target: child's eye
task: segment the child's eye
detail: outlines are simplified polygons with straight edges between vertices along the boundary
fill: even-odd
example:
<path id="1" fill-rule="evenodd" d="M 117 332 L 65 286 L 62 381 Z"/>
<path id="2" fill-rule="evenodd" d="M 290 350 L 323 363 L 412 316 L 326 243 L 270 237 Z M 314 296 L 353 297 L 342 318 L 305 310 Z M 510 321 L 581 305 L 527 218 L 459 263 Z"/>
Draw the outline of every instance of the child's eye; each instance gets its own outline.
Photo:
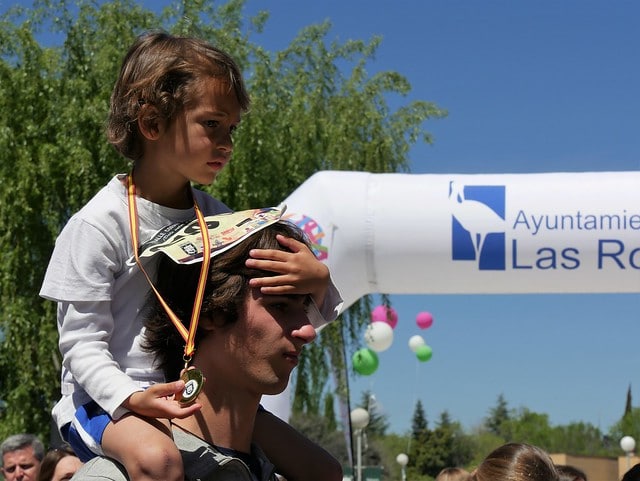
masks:
<path id="1" fill-rule="evenodd" d="M 218 121 L 214 120 L 208 120 L 204 122 L 205 126 L 209 128 L 214 128 L 218 127 L 219 123 Z"/>
<path id="2" fill-rule="evenodd" d="M 231 134 L 235 133 L 238 127 L 237 125 L 232 125 L 234 126 L 231 126 L 229 130 L 230 134 Z"/>

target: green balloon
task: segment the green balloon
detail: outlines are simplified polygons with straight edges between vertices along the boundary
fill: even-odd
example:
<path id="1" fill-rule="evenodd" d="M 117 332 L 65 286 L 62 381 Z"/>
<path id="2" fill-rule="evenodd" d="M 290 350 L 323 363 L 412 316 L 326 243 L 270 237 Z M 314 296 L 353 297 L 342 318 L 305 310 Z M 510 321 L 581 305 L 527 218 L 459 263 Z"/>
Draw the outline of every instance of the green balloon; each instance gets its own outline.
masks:
<path id="1" fill-rule="evenodd" d="M 352 358 L 353 367 L 356 372 L 362 375 L 371 375 L 376 371 L 379 365 L 379 360 L 375 351 L 367 348 L 363 348 L 355 352 Z"/>
<path id="2" fill-rule="evenodd" d="M 419 361 L 424 362 L 428 361 L 431 359 L 432 355 L 432 349 L 430 346 L 426 345 L 422 345 L 417 348 L 415 354 Z"/>

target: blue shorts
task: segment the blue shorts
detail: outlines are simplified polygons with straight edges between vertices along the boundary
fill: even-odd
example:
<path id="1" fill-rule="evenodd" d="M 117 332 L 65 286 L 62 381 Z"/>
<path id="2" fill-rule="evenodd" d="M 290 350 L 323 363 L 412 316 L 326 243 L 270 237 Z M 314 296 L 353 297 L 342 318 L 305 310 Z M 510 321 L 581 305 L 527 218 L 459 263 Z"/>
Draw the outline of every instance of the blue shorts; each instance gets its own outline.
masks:
<path id="1" fill-rule="evenodd" d="M 86 462 L 93 458 L 104 454 L 101 447 L 102 437 L 106 427 L 112 420 L 108 413 L 101 408 L 96 402 L 92 401 L 77 409 L 73 421 L 62 429 L 63 438 L 70 444 L 74 451 L 81 461 Z"/>

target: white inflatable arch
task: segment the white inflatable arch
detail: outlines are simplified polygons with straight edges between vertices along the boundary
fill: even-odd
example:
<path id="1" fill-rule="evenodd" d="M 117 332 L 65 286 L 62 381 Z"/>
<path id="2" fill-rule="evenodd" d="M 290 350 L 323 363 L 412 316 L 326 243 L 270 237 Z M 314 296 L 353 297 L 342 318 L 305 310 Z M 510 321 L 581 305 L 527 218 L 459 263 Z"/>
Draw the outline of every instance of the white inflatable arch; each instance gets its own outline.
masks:
<path id="1" fill-rule="evenodd" d="M 602 172 L 515 174 L 376 174 L 360 172 L 324 171 L 312 176 L 285 200 L 288 217 L 302 227 L 317 245 L 319 255 L 329 266 L 334 282 L 344 298 L 343 310 L 364 295 L 376 293 L 397 294 L 613 293 L 640 293 L 640 172 Z M 283 410 L 268 402 L 268 406 L 279 412 Z"/>

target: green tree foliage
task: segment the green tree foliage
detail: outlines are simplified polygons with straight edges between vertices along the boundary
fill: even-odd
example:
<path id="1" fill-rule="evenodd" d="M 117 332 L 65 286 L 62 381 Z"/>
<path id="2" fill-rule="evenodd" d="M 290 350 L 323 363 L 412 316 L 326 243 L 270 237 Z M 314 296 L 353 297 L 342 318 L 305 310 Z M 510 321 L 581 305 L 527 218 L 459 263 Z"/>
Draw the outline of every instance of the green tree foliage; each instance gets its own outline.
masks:
<path id="1" fill-rule="evenodd" d="M 472 445 L 473 456 L 467 465 L 470 467 L 475 467 L 493 450 L 505 443 L 505 440 L 482 427 L 480 427 L 473 430 L 469 435 Z"/>
<path id="2" fill-rule="evenodd" d="M 447 454 L 444 458 L 445 467 L 459 467 L 466 466 L 472 458 L 472 443 L 468 435 L 465 434 L 461 424 L 457 421 L 453 421 L 446 410 L 440 415 L 435 432 L 435 438 L 438 439 L 440 444 L 445 446 Z"/>
<path id="3" fill-rule="evenodd" d="M 624 414 L 625 416 L 631 413 L 632 409 L 632 398 L 631 385 L 628 386 Z"/>
<path id="4" fill-rule="evenodd" d="M 345 443 L 344 434 L 341 430 L 332 429 L 323 417 L 315 415 L 299 414 L 294 413 L 290 421 L 292 426 L 305 434 L 310 439 L 314 441 L 330 453 L 345 466 L 349 465 L 349 461 L 347 447 Z"/>
<path id="5" fill-rule="evenodd" d="M 298 370 L 306 375 L 298 377 L 295 388 L 295 392 L 294 401 L 292 409 L 295 412 L 317 415 L 322 413 L 321 409 L 322 405 L 324 385 L 328 375 L 328 367 L 325 362 L 325 358 L 324 353 L 320 350 L 316 349 L 307 351 L 306 356 L 301 356 Z"/>
<path id="6" fill-rule="evenodd" d="M 361 395 L 361 400 L 359 406 L 367 410 L 369 414 L 369 422 L 366 428 L 367 433 L 369 437 L 381 437 L 385 435 L 389 427 L 388 416 L 381 411 L 376 399 L 371 391 L 364 391 Z"/>
<path id="7" fill-rule="evenodd" d="M 115 78 L 122 43 L 133 35 L 118 36 L 124 12 L 105 7 L 99 16 L 82 7 L 73 19 L 65 7 L 54 17 L 41 6 L 28 12 L 15 9 L 0 18 L 0 164 L 2 183 L 0 187 L 0 218 L 3 224 L 0 240 L 4 254 L 0 270 L 0 326 L 4 335 L 0 357 L 0 391 L 7 405 L 0 422 L 0 437 L 16 432 L 34 432 L 47 439 L 50 409 L 59 392 L 58 384 L 60 365 L 58 353 L 54 305 L 37 296 L 55 237 L 70 215 L 81 206 L 114 171 L 123 169 L 126 165 L 105 144 L 103 129 L 109 94 L 109 83 L 103 80 Z M 65 42 L 62 48 L 43 47 L 35 38 L 44 24 L 48 24 L 52 33 L 65 31 Z M 132 5 L 126 15 L 128 22 L 144 29 L 146 16 Z"/>
<path id="8" fill-rule="evenodd" d="M 378 440 L 378 447 L 380 451 L 381 459 L 381 463 L 383 467 L 384 478 L 383 479 L 391 481 L 401 481 L 402 479 L 400 466 L 397 462 L 397 456 L 401 453 L 407 454 L 409 445 L 409 437 L 395 434 L 388 434 Z"/>
<path id="9" fill-rule="evenodd" d="M 426 452 L 426 447 L 429 443 L 430 433 L 427 418 L 421 401 L 417 400 L 412 418 L 412 422 L 410 442 L 408 451 L 409 461 L 407 467 L 407 471 L 412 475 L 408 476 L 412 479 L 426 474 L 425 466 L 428 462 L 429 453 Z"/>
<path id="10" fill-rule="evenodd" d="M 507 442 L 525 442 L 545 448 L 552 444 L 553 431 L 548 418 L 548 414 L 537 413 L 532 411 L 527 408 L 522 408 L 510 419 L 502 423 L 502 433 Z"/>
<path id="11" fill-rule="evenodd" d="M 324 418 L 327 425 L 328 431 L 335 431 L 338 427 L 335 410 L 335 396 L 330 392 L 325 393 L 324 406 Z"/>
<path id="12" fill-rule="evenodd" d="M 501 393 L 497 399 L 496 405 L 490 409 L 489 414 L 485 420 L 484 425 L 488 431 L 499 437 L 502 433 L 502 424 L 510 419 L 510 414 L 507 401 Z"/>
<path id="13" fill-rule="evenodd" d="M 549 452 L 558 452 L 576 455 L 600 455 L 604 456 L 613 454 L 605 446 L 602 431 L 589 423 L 579 422 L 574 422 L 566 425 L 555 426 L 552 431 L 552 435 L 550 443 L 546 448 Z"/>
<path id="14" fill-rule="evenodd" d="M 534 412 L 524 407 L 517 410 L 509 411 L 503 408 L 502 413 L 508 413 L 508 416 L 498 423 L 492 425 L 497 426 L 498 435 L 485 420 L 484 430 L 502 442 L 525 442 L 539 446 L 549 452 L 579 455 L 604 455 L 611 454 L 604 443 L 601 431 L 596 427 L 588 423 L 577 422 L 556 426 L 551 425 L 547 414 Z M 494 416 L 498 411 L 497 407 L 491 409 L 488 419 L 498 419 L 500 416 Z M 501 395 L 497 406 L 506 406 L 506 402 Z"/>
<path id="15" fill-rule="evenodd" d="M 421 440 L 428 432 L 428 423 L 426 415 L 421 401 L 417 400 L 412 419 L 412 424 L 411 437 L 417 441 Z"/>
<path id="16" fill-rule="evenodd" d="M 244 1 L 232 0 L 220 5 L 196 0 L 179 0 L 158 14 L 128 0 L 110 2 L 41 0 L 28 10 L 15 6 L 0 15 L 0 189 L 1 248 L 4 260 L 0 265 L 0 392 L 6 408 L 0 414 L 0 438 L 14 432 L 29 431 L 48 437 L 50 408 L 58 396 L 60 360 L 56 348 L 55 305 L 37 296 L 55 238 L 64 224 L 114 173 L 128 170 L 128 164 L 105 142 L 104 129 L 110 92 L 126 47 L 143 31 L 160 28 L 175 33 L 200 36 L 228 50 L 243 67 L 254 104 L 238 132 L 233 162 L 210 191 L 235 209 L 276 204 L 286 198 L 299 184 L 319 169 L 332 169 L 391 172 L 408 170 L 407 152 L 412 142 L 432 140 L 423 129 L 424 120 L 445 115 L 432 102 L 416 101 L 391 109 L 386 98 L 404 96 L 411 90 L 408 81 L 397 72 L 366 73 L 367 64 L 372 61 L 380 40 L 329 42 L 330 23 L 307 27 L 282 52 L 268 52 L 253 41 L 269 17 L 265 12 L 247 20 L 243 14 Z M 352 307 L 339 322 L 324 329 L 318 342 L 309 350 L 305 369 L 299 369 L 297 409 L 317 415 L 331 365 L 339 396 L 346 397 L 346 354 L 357 342 L 371 306 L 368 296 Z"/>
<path id="17" fill-rule="evenodd" d="M 409 463 L 411 473 L 435 477 L 444 467 L 466 466 L 473 457 L 472 442 L 464 433 L 460 424 L 451 420 L 448 412 L 444 411 L 440 416 L 434 429 L 427 432 L 426 436 L 422 436 L 423 441 L 413 443 L 412 454 L 414 461 Z"/>
<path id="18" fill-rule="evenodd" d="M 603 436 L 600 430 L 589 423 L 577 422 L 554 426 L 550 424 L 548 415 L 534 412 L 527 408 L 507 409 L 509 419 L 505 421 L 502 430 L 507 438 L 494 434 L 486 425 L 486 421 L 465 433 L 459 423 L 451 419 L 447 412 L 443 412 L 436 421 L 433 429 L 429 429 L 425 412 L 421 402 L 417 402 L 412 421 L 412 430 L 406 435 L 388 434 L 382 437 L 375 437 L 372 445 L 385 473 L 385 479 L 400 481 L 400 471 L 395 460 L 399 453 L 405 453 L 409 455 L 408 478 L 417 481 L 432 481 L 440 467 L 446 465 L 463 467 L 471 470 L 481 462 L 488 453 L 508 441 L 517 441 L 535 444 L 552 453 L 564 453 L 572 455 L 616 457 L 620 455 L 619 440 L 625 433 L 633 432 L 633 419 L 640 419 L 640 408 L 630 408 L 627 412 L 638 418 L 626 419 L 627 424 L 623 424 L 624 418 L 614 425 L 607 436 Z M 506 399 L 502 396 L 499 404 L 507 406 Z M 492 408 L 488 413 L 495 412 Z"/>
<path id="19" fill-rule="evenodd" d="M 631 436 L 638 442 L 640 439 L 640 407 L 631 407 L 630 410 L 625 410 L 625 413 L 619 421 L 610 428 L 608 434 L 609 444 L 611 448 L 616 455 L 620 454 L 619 442 L 622 437 L 627 436 Z"/>
<path id="20" fill-rule="evenodd" d="M 440 414 L 433 429 L 429 429 L 422 403 L 418 402 L 413 416 L 411 433 L 407 436 L 387 435 L 376 444 L 385 473 L 389 473 L 390 479 L 400 480 L 399 471 L 395 463 L 396 456 L 401 452 L 409 454 L 408 479 L 419 481 L 432 481 L 442 467 L 451 466 L 459 466 L 471 470 L 481 462 L 488 453 L 508 441 L 518 441 L 536 444 L 549 452 L 589 456 L 616 456 L 620 454 L 618 444 L 621 434 L 619 429 L 611 432 L 604 438 L 599 429 L 588 423 L 576 422 L 565 425 L 551 426 L 546 414 L 536 413 L 526 408 L 508 410 L 509 420 L 504 422 L 502 431 L 508 438 L 496 435 L 483 424 L 465 433 L 459 423 L 453 420 L 446 411 Z M 503 396 L 500 404 L 507 405 Z"/>

